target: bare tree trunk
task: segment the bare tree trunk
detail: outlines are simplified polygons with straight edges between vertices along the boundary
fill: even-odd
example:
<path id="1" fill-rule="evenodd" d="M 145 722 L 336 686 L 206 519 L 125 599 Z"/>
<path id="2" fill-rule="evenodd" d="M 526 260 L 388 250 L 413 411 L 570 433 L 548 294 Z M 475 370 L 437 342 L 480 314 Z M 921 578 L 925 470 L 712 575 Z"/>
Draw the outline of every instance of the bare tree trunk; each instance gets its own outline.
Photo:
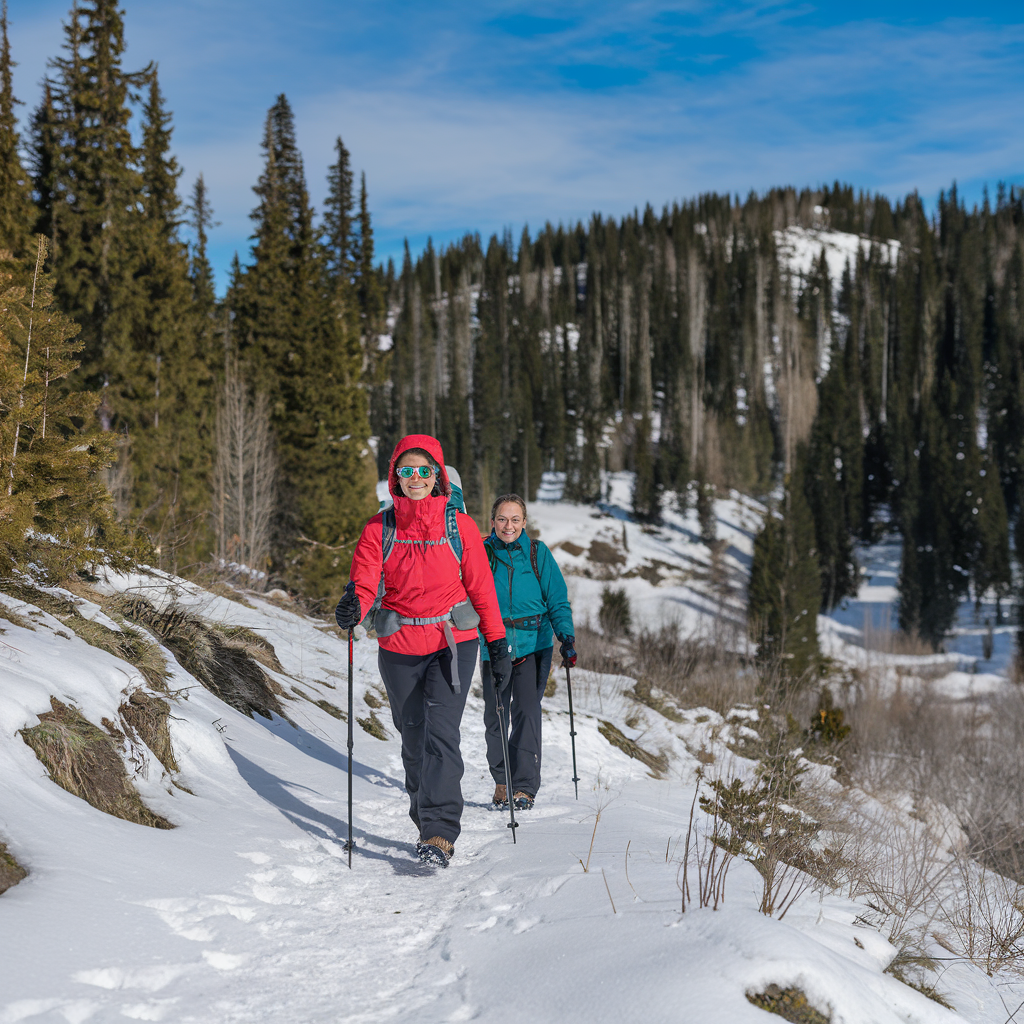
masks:
<path id="1" fill-rule="evenodd" d="M 265 582 L 264 572 L 269 560 L 271 523 L 276 501 L 276 462 L 272 435 L 269 423 L 269 403 L 265 394 L 260 394 L 253 400 L 235 365 L 229 363 L 223 393 L 218 409 L 215 478 L 215 507 L 217 511 L 217 556 L 227 564 L 234 563 L 246 569 L 251 585 L 262 586 Z"/>
<path id="2" fill-rule="evenodd" d="M 25 363 L 22 386 L 19 396 L 19 418 L 16 424 L 10 471 L 7 490 L 8 497 L 12 494 L 15 474 L 15 466 L 18 450 L 21 423 L 20 414 L 24 407 L 25 391 L 29 366 L 34 318 L 34 310 L 37 286 L 38 280 L 46 254 L 46 242 L 44 236 L 39 235 L 37 239 L 37 257 L 34 271 L 30 307 L 30 313 L 27 334 Z"/>

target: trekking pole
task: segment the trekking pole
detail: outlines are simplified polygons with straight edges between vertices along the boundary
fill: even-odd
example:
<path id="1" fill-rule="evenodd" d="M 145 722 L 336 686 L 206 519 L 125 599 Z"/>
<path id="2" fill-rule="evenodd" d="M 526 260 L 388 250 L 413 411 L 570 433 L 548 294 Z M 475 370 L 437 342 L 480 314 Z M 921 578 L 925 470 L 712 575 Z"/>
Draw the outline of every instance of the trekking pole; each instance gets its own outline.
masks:
<path id="1" fill-rule="evenodd" d="M 502 700 L 499 687 L 495 681 L 494 687 L 495 691 L 496 709 L 499 721 L 499 726 L 501 733 L 506 782 L 506 793 L 510 815 L 510 822 L 505 826 L 512 830 L 513 843 L 516 844 L 516 829 L 519 824 L 515 821 L 510 766 L 510 762 L 508 742 L 508 737 L 504 722 Z M 492 669 L 492 682 L 495 677 Z"/>
<path id="2" fill-rule="evenodd" d="M 352 859 L 353 839 L 352 832 L 353 800 L 353 720 L 354 716 L 353 693 L 353 629 L 349 627 L 348 634 L 348 734 L 347 740 L 348 762 L 348 840 L 346 846 L 348 854 L 348 867 L 352 868 Z"/>
<path id="3" fill-rule="evenodd" d="M 570 734 L 572 750 L 573 772 L 573 779 L 575 790 L 576 799 L 578 800 L 578 783 L 580 780 L 577 773 L 575 741 L 576 733 L 574 726 L 574 717 L 569 665 L 563 661 L 563 667 L 565 668 L 570 720 Z"/>

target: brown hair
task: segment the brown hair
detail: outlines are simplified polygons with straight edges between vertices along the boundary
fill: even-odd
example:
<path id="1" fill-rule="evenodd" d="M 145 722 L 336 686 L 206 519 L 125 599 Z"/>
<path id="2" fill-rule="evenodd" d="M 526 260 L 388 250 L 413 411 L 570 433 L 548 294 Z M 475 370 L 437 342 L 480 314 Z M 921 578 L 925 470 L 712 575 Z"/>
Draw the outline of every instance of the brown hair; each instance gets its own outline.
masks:
<path id="1" fill-rule="evenodd" d="M 516 503 L 522 510 L 524 522 L 527 517 L 527 509 L 526 504 L 523 498 L 516 494 L 510 493 L 498 497 L 492 506 L 491 515 L 490 517 L 493 522 L 497 511 L 502 504 L 509 503 Z"/>

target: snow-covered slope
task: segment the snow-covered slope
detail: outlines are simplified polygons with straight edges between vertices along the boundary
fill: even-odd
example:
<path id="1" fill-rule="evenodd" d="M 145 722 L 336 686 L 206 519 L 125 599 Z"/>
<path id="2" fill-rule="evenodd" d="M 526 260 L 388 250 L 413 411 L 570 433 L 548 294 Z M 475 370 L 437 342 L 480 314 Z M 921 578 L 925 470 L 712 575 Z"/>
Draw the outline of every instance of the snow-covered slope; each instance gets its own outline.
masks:
<path id="1" fill-rule="evenodd" d="M 674 494 L 664 495 L 662 524 L 654 527 L 633 522 L 630 514 L 633 473 L 625 472 L 604 475 L 605 500 L 597 508 L 560 501 L 536 501 L 529 506 L 529 530 L 551 548 L 567 579 L 575 617 L 596 623 L 604 587 L 622 588 L 629 598 L 634 624 L 654 627 L 675 621 L 687 633 L 726 630 L 743 644 L 747 584 L 753 544 L 764 514 L 763 506 L 737 492 L 714 502 L 718 543 L 716 553 L 700 540 L 700 527 L 693 507 L 681 514 Z"/>
<path id="2" fill-rule="evenodd" d="M 346 706 L 346 645 L 332 626 L 252 593 L 237 601 L 155 573 L 107 577 L 96 586 L 103 593 L 138 592 L 162 607 L 171 601 L 211 622 L 246 627 L 270 641 L 283 671 L 266 670 L 282 690 L 286 718 L 252 719 L 230 708 L 184 671 L 165 648 L 174 700 L 169 730 L 180 770 L 172 778 L 137 741 L 125 749 L 126 762 L 147 805 L 178 827 L 161 831 L 110 817 L 56 786 L 17 731 L 35 725 L 55 696 L 96 723 L 116 720 L 123 694 L 145 683 L 134 667 L 86 644 L 50 614 L 0 594 L 0 603 L 35 628 L 4 621 L 0 653 L 0 836 L 31 874 L 0 897 L 0 1023 L 160 1020 L 186 1024 L 393 1021 L 692 1021 L 727 1024 L 768 1020 L 745 996 L 773 984 L 799 988 L 835 1024 L 1004 1020 L 1024 992 L 962 964 L 949 968 L 940 987 L 959 1009 L 951 1013 L 883 972 L 896 950 L 861 920 L 864 903 L 807 892 L 782 921 L 757 913 L 761 877 L 745 860 L 733 863 L 721 909 L 680 909 L 679 874 L 698 764 L 710 761 L 725 775 L 749 773 L 751 764 L 729 750 L 752 709 L 730 724 L 705 708 L 665 716 L 631 697 L 632 679 L 573 673 L 580 792 L 574 797 L 565 679 L 545 701 L 544 783 L 534 811 L 523 814 L 514 846 L 504 816 L 487 809 L 492 786 L 485 762 L 480 694 L 474 686 L 463 723 L 466 812 L 451 868 L 432 874 L 415 859 L 398 743 L 376 674 L 376 643 L 362 636 L 355 644 L 355 715 L 387 738 L 355 728 L 353 868 L 345 858 L 347 725 L 329 712 Z M 535 502 L 530 513 L 570 577 L 577 613 L 596 618 L 604 578 L 629 592 L 635 619 L 676 618 L 689 627 L 711 629 L 715 614 L 742 621 L 743 583 L 760 509 L 739 495 L 718 502 L 719 564 L 699 541 L 695 517 L 668 512 L 664 526 L 650 531 L 627 520 L 628 479 L 621 477 L 602 509 Z M 668 767 L 654 773 L 607 739 L 617 732 Z M 74 598 L 82 615 L 118 629 L 94 600 Z"/>

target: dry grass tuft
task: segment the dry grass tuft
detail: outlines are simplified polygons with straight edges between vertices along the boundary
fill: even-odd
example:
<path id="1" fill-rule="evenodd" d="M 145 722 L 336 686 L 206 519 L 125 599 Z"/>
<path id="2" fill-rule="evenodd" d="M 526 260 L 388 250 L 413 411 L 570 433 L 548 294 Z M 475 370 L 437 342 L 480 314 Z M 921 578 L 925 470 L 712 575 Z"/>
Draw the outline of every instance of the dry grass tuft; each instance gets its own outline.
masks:
<path id="1" fill-rule="evenodd" d="M 136 667 L 150 686 L 159 690 L 166 690 L 167 667 L 165 659 L 157 646 L 152 643 L 139 631 L 126 626 L 119 632 L 81 615 L 73 601 L 27 584 L 19 580 L 5 580 L 0 583 L 0 589 L 11 596 L 37 607 L 57 618 L 86 642 Z M 89 599 L 99 601 L 104 600 L 98 592 L 81 582 L 72 584 Z M 5 610 L 0 603 L 0 616 L 28 628 L 35 628 L 20 617 Z"/>
<path id="2" fill-rule="evenodd" d="M 380 740 L 388 740 L 388 734 L 383 724 L 378 718 L 375 712 L 372 710 L 368 718 L 357 718 L 356 721 L 364 730 L 372 736 Z"/>
<path id="3" fill-rule="evenodd" d="M 658 693 L 652 692 L 651 683 L 646 679 L 640 679 L 631 690 L 626 691 L 626 695 L 641 704 L 654 710 L 666 718 L 677 723 L 684 720 L 678 709 L 666 700 Z"/>
<path id="4" fill-rule="evenodd" d="M 645 750 L 634 741 L 625 736 L 615 725 L 607 721 L 601 721 L 598 730 L 612 745 L 620 749 L 630 757 L 638 760 L 647 765 L 654 778 L 663 778 L 669 766 L 669 757 L 664 753 L 653 754 Z"/>
<path id="5" fill-rule="evenodd" d="M 347 716 L 345 712 L 333 704 L 323 699 L 312 697 L 297 686 L 292 686 L 293 693 L 305 700 L 317 706 L 336 719 L 343 721 L 347 721 Z"/>
<path id="6" fill-rule="evenodd" d="M 580 667 L 596 672 L 630 676 L 637 679 L 639 688 L 631 696 L 664 714 L 669 705 L 656 694 L 659 690 L 679 708 L 707 707 L 723 715 L 736 705 L 751 703 L 755 699 L 759 684 L 756 672 L 719 637 L 685 636 L 677 626 L 668 625 L 656 630 L 641 629 L 632 639 L 610 639 L 584 624 L 577 627 L 577 645 L 580 652 Z M 645 693 L 662 702 L 663 707 L 657 707 L 644 698 Z"/>
<path id="7" fill-rule="evenodd" d="M 80 712 L 51 697 L 51 711 L 42 714 L 38 725 L 21 731 L 22 738 L 31 747 L 54 781 L 68 792 L 104 812 L 131 822 L 162 829 L 174 828 L 172 824 L 146 807 L 129 779 L 112 737 L 87 720 Z"/>
<path id="8" fill-rule="evenodd" d="M 101 623 L 86 619 L 77 613 L 63 620 L 65 624 L 90 645 L 107 652 L 136 667 L 151 687 L 165 692 L 168 673 L 167 663 L 159 648 L 145 637 L 142 633 L 125 624 L 119 632 L 108 628 Z"/>
<path id="9" fill-rule="evenodd" d="M 0 601 L 0 618 L 18 627 L 30 630 L 35 632 L 35 626 L 22 616 L 10 609 Z"/>
<path id="10" fill-rule="evenodd" d="M 788 988 L 784 989 L 777 985 L 771 984 L 761 993 L 746 993 L 747 1000 L 754 1005 L 766 1011 L 780 1016 L 793 1024 L 830 1024 L 831 1019 L 810 1005 L 804 992 L 796 988 Z"/>
<path id="11" fill-rule="evenodd" d="M 128 694 L 128 700 L 119 707 L 119 714 L 122 721 L 154 754 L 168 773 L 173 774 L 179 771 L 172 747 L 168 723 L 170 715 L 170 706 L 167 701 L 137 689 Z"/>
<path id="12" fill-rule="evenodd" d="M 211 625 L 223 634 L 230 644 L 243 650 L 257 662 L 281 674 L 286 674 L 277 656 L 274 648 L 268 639 L 250 628 L 242 626 L 229 626 L 217 624 Z"/>
<path id="13" fill-rule="evenodd" d="M 9 851 L 5 843 L 0 840 L 0 894 L 15 885 L 27 876 L 27 871 L 20 865 Z"/>
<path id="14" fill-rule="evenodd" d="M 256 714 L 269 719 L 273 713 L 285 717 L 278 695 L 281 689 L 266 676 L 254 654 L 258 649 L 266 659 L 268 643 L 247 629 L 240 635 L 230 635 L 230 630 L 211 625 L 183 608 L 174 605 L 159 611 L 146 599 L 136 594 L 122 594 L 111 602 L 124 617 L 151 629 L 172 652 L 179 663 L 205 687 L 229 705 L 251 717 Z"/>

